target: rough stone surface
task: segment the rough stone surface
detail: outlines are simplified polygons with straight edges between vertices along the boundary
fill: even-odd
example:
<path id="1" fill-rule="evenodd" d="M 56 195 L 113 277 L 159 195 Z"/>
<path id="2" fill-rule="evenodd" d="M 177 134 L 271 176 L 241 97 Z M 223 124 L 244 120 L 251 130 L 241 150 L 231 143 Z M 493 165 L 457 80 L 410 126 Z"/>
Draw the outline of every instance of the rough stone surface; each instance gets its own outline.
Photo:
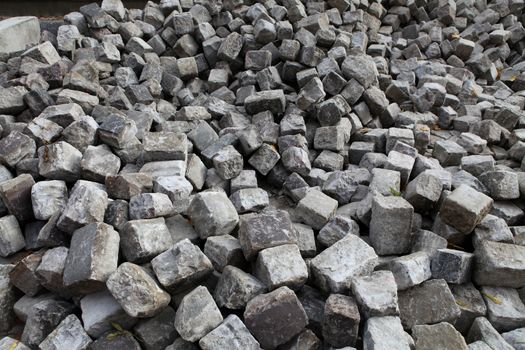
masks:
<path id="1" fill-rule="evenodd" d="M 265 292 L 266 290 L 266 286 L 256 278 L 240 269 L 232 266 L 226 266 L 223 271 L 215 289 L 214 297 L 219 307 L 225 307 L 229 309 L 241 309 L 245 307 L 248 302 L 256 296 Z"/>
<path id="2" fill-rule="evenodd" d="M 250 331 L 260 343 L 263 348 L 274 349 L 278 346 L 285 343 L 299 333 L 308 324 L 308 318 L 302 306 L 294 292 L 286 287 L 281 287 L 269 293 L 259 295 L 249 301 L 244 312 L 244 318 L 247 327 Z"/>
<path id="3" fill-rule="evenodd" d="M 120 265 L 114 273 L 110 275 L 106 283 L 108 290 L 117 301 L 128 314 L 133 317 L 150 317 L 161 312 L 170 302 L 170 295 L 161 289 L 155 281 L 144 269 L 137 265 L 127 262 Z"/>
<path id="4" fill-rule="evenodd" d="M 360 317 L 357 305 L 354 298 L 339 294 L 332 294 L 326 301 L 323 317 L 323 336 L 326 341 L 333 346 L 339 347 L 350 346 L 354 346 L 356 342 L 358 330 L 359 329 Z"/>
<path id="5" fill-rule="evenodd" d="M 203 252 L 210 260 L 214 268 L 218 271 L 222 272 L 225 267 L 229 265 L 234 266 L 242 266 L 245 261 L 241 246 L 238 239 L 229 235 L 222 235 L 220 236 L 213 236 L 208 238 L 204 247 Z"/>
<path id="6" fill-rule="evenodd" d="M 284 286 L 295 289 L 301 287 L 308 278 L 308 273 L 307 266 L 301 256 L 299 249 L 297 245 L 282 245 L 265 249 L 259 252 L 255 266 L 254 275 L 260 280 L 271 290 Z"/>
<path id="7" fill-rule="evenodd" d="M 70 291 L 64 286 L 63 274 L 69 250 L 67 247 L 57 247 L 48 250 L 43 255 L 39 265 L 38 266 L 35 271 L 36 275 L 37 275 L 41 285 L 46 289 L 66 298 L 70 296 Z"/>
<path id="8" fill-rule="evenodd" d="M 167 216 L 173 214 L 173 205 L 168 195 L 161 193 L 146 193 L 137 195 L 130 198 L 129 205 L 129 217 L 131 220 L 150 219 Z"/>
<path id="9" fill-rule="evenodd" d="M 268 194 L 265 190 L 258 188 L 248 188 L 244 189 L 241 189 L 237 191 L 230 196 L 230 200 L 239 214 L 250 212 L 256 212 L 260 211 L 269 205 L 269 198 Z"/>
<path id="10" fill-rule="evenodd" d="M 17 220 L 22 221 L 30 220 L 34 216 L 31 203 L 31 190 L 35 182 L 32 176 L 28 174 L 22 174 L 14 178 L 9 179 L 0 183 L 0 197 L 5 207 L 9 212 L 10 214 L 15 216 Z"/>
<path id="11" fill-rule="evenodd" d="M 203 252 L 196 246 L 191 243 L 187 238 L 178 242 L 168 250 L 155 257 L 151 262 L 152 267 L 161 285 L 169 291 L 174 291 L 185 287 L 190 284 L 198 281 L 213 271 L 213 267 L 211 262 Z"/>
<path id="12" fill-rule="evenodd" d="M 47 299 L 39 302 L 33 306 L 27 317 L 26 323 L 21 338 L 21 342 L 32 348 L 36 347 L 63 321 L 73 310 L 74 306 L 67 302 Z"/>
<path id="13" fill-rule="evenodd" d="M 216 328 L 198 341 L 201 348 L 207 350 L 216 350 L 225 349 L 240 350 L 244 349 L 249 350 L 256 350 L 260 349 L 260 346 L 256 339 L 252 336 L 241 320 L 236 315 L 230 315 Z"/>
<path id="14" fill-rule="evenodd" d="M 264 249 L 286 244 L 294 244 L 296 238 L 294 233 L 294 229 L 288 213 L 284 211 L 279 210 L 277 211 L 267 211 L 244 219 L 240 222 L 239 229 L 239 241 L 245 257 L 249 260 L 254 258 L 258 252 Z"/>
<path id="15" fill-rule="evenodd" d="M 360 238 L 353 235 L 348 235 L 347 237 L 337 242 L 312 259 L 310 267 L 314 279 L 317 286 L 327 292 L 340 293 L 348 291 L 351 286 L 353 277 L 371 273 L 377 264 L 378 258 L 372 247 Z"/>
<path id="16" fill-rule="evenodd" d="M 164 348 L 171 344 L 177 337 L 177 333 L 174 326 L 175 312 L 171 307 L 166 307 L 161 313 L 150 319 L 142 320 L 133 328 L 136 335 L 146 349 L 152 349 Z"/>
<path id="17" fill-rule="evenodd" d="M 17 302 L 17 293 L 15 288 L 10 282 L 9 276 L 8 274 L 13 267 L 8 265 L 2 268 L 0 276 L 0 304 L 1 308 L 0 317 L 1 315 L 0 330 L 3 332 L 7 332 L 12 327 L 16 317 L 15 312 L 16 308 L 15 307 L 16 303 L 20 302 L 20 298 Z"/>
<path id="18" fill-rule="evenodd" d="M 14 215 L 10 215 L 0 218 L 0 256 L 6 257 L 21 250 L 25 247 L 25 242 L 24 237 L 17 220 Z"/>
<path id="19" fill-rule="evenodd" d="M 48 179 L 69 181 L 73 181 L 79 178 L 81 170 L 82 153 L 70 144 L 64 141 L 61 141 L 48 146 L 46 145 L 39 148 L 38 153 L 39 162 L 38 167 L 40 175 L 41 175 Z"/>
<path id="20" fill-rule="evenodd" d="M 386 316 L 382 317 L 372 317 L 368 319 L 364 327 L 363 340 L 364 346 L 368 349 L 386 349 L 407 350 L 413 348 L 413 341 L 404 330 L 399 317 L 391 316 Z"/>
<path id="21" fill-rule="evenodd" d="M 195 196 L 191 202 L 188 211 L 189 216 L 192 221 L 197 232 L 201 238 L 206 238 L 210 236 L 217 236 L 231 233 L 237 225 L 239 218 L 234 206 L 228 198 L 223 192 L 204 192 Z"/>
<path id="22" fill-rule="evenodd" d="M 27 16 L 25 17 L 14 17 L 6 19 L 0 22 L 0 41 L 2 49 L 0 52 L 3 54 L 11 54 L 25 50 L 29 46 L 34 45 L 38 43 L 40 39 L 40 27 L 38 19 L 32 16 Z"/>
<path id="23" fill-rule="evenodd" d="M 141 262 L 150 260 L 159 254 L 169 249 L 173 243 L 171 235 L 164 218 L 157 218 L 155 219 L 131 220 L 125 224 L 121 231 L 121 247 L 122 253 L 127 260 L 131 262 Z"/>
<path id="24" fill-rule="evenodd" d="M 56 349 L 65 348 L 75 350 L 81 350 L 87 348 L 92 341 L 88 334 L 84 330 L 80 321 L 75 315 L 70 315 L 61 321 L 57 328 L 50 333 L 39 346 L 40 349 Z"/>
<path id="25" fill-rule="evenodd" d="M 480 341 L 486 344 L 489 348 L 493 349 L 495 348 L 497 349 L 512 350 L 513 348 L 498 332 L 485 317 L 477 317 L 474 321 L 467 335 L 466 340 L 470 343 L 476 342 Z"/>
<path id="26" fill-rule="evenodd" d="M 410 329 L 417 325 L 431 324 L 441 322 L 447 322 L 452 323 L 459 317 L 460 313 L 459 307 L 456 303 L 450 289 L 445 281 L 437 279 L 428 281 L 398 294 L 400 313 L 400 317 L 405 328 Z"/>
<path id="27" fill-rule="evenodd" d="M 505 340 L 508 343 L 516 349 L 521 350 L 522 350 L 523 346 L 523 344 L 521 344 L 521 340 L 524 335 L 525 331 L 525 328 L 520 328 L 509 332 L 503 333 L 502 336 Z"/>
<path id="28" fill-rule="evenodd" d="M 437 279 L 441 278 L 446 280 L 448 283 L 461 284 L 470 281 L 474 254 L 450 249 L 439 249 L 432 260 L 432 277 Z"/>
<path id="29" fill-rule="evenodd" d="M 319 191 L 311 190 L 306 195 L 298 204 L 297 209 L 302 220 L 307 224 L 318 230 L 322 228 L 335 214 L 338 205 L 337 201 L 330 197 Z"/>
<path id="30" fill-rule="evenodd" d="M 117 232 L 109 225 L 102 223 L 93 223 L 75 231 L 71 240 L 71 244 L 65 264 L 63 278 L 65 286 L 79 292 L 86 293 L 103 289 L 106 281 L 111 274 L 116 270 L 118 262 L 118 254 L 120 238 Z"/>
<path id="31" fill-rule="evenodd" d="M 175 328 L 184 340 L 192 342 L 198 341 L 212 330 L 221 324 L 223 317 L 211 295 L 205 287 L 199 286 L 185 296 L 178 307 L 175 318 Z"/>
<path id="32" fill-rule="evenodd" d="M 42 287 L 35 271 L 41 262 L 43 253 L 41 250 L 40 252 L 36 252 L 27 256 L 18 262 L 9 273 L 10 282 L 28 296 L 34 296 L 41 291 Z"/>
<path id="33" fill-rule="evenodd" d="M 18 163 L 24 159 L 30 158 L 34 157 L 36 149 L 36 145 L 35 141 L 31 138 L 17 131 L 13 131 L 8 135 L 0 141 L 0 162 L 6 165 L 11 167 L 15 167 Z"/>
<path id="34" fill-rule="evenodd" d="M 393 274 L 389 271 L 377 271 L 368 276 L 359 276 L 354 278 L 352 282 L 352 292 L 355 296 L 360 309 L 366 318 L 382 316 L 397 316 L 399 312 L 396 281 Z"/>
<path id="35" fill-rule="evenodd" d="M 486 305 L 479 290 L 471 283 L 467 283 L 460 285 L 450 285 L 451 290 L 461 311 L 460 317 L 454 323 L 455 328 L 463 334 L 466 334 L 472 325 L 473 321 L 478 317 L 486 315 L 487 309 Z"/>
<path id="36" fill-rule="evenodd" d="M 414 209 L 405 199 L 394 196 L 382 197 L 384 196 L 378 196 L 373 199 L 370 226 L 370 241 L 376 252 L 381 255 L 396 254 L 402 254 L 408 252 L 411 242 L 411 229 L 412 217 Z"/>
<path id="37" fill-rule="evenodd" d="M 87 295 L 80 300 L 80 306 L 82 313 L 82 321 L 84 325 L 84 328 L 91 337 L 97 338 L 101 337 L 104 333 L 113 329 L 111 322 L 118 324 L 124 329 L 130 329 L 137 321 L 137 319 L 128 315 L 112 295 L 107 290 Z"/>
<path id="38" fill-rule="evenodd" d="M 56 214 L 61 212 L 66 205 L 68 197 L 68 192 L 66 184 L 64 181 L 56 180 L 51 180 L 49 181 L 42 181 L 35 184 L 31 190 L 31 196 L 33 211 L 36 219 L 41 220 L 47 220 Z"/>
<path id="39" fill-rule="evenodd" d="M 440 210 L 440 215 L 444 222 L 463 233 L 468 233 L 472 231 L 476 225 L 480 223 L 483 218 L 490 212 L 492 206 L 493 200 L 487 196 L 466 185 L 462 185 L 457 188 L 449 195 L 445 199 L 442 204 Z"/>
<path id="40" fill-rule="evenodd" d="M 505 287 L 497 287 L 483 286 L 481 289 L 481 293 L 487 306 L 487 317 L 496 330 L 503 332 L 512 330 L 516 328 L 521 327 L 525 324 L 525 307 L 516 289 Z"/>
<path id="41" fill-rule="evenodd" d="M 107 205 L 108 195 L 104 189 L 104 187 L 92 182 L 80 180 L 72 188 L 65 208 L 62 210 L 57 222 L 57 227 L 63 231 L 71 234 L 77 229 L 89 224 L 99 222 L 103 222 L 105 212 Z"/>
<path id="42" fill-rule="evenodd" d="M 478 285 L 488 285 L 517 288 L 525 286 L 525 272 L 524 247 L 512 244 L 487 241 L 483 241 L 475 251 L 475 261 L 473 279 Z"/>
<path id="43" fill-rule="evenodd" d="M 416 348 L 421 349 L 451 348 L 458 349 L 467 350 L 468 346 L 463 337 L 450 323 L 443 322 L 433 325 L 415 325 L 412 330 L 412 335 L 414 339 Z"/>
<path id="44" fill-rule="evenodd" d="M 310 1 L 173 0 L 145 1 L 140 8 L 129 8 L 124 0 L 104 0 L 83 5 L 61 18 L 12 17 L 0 22 L 0 348 L 165 349 L 260 349 L 299 350 L 376 349 L 501 349 L 520 348 L 525 310 L 525 62 L 525 0 L 344 0 Z"/>

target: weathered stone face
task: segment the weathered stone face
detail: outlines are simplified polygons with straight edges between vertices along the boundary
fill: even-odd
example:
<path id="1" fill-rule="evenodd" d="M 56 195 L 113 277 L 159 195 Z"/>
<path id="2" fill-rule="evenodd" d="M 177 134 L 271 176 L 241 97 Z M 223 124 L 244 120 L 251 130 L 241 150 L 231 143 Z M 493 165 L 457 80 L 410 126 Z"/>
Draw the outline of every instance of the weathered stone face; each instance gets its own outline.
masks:
<path id="1" fill-rule="evenodd" d="M 216 349 L 217 350 L 226 348 L 234 350 L 237 349 L 239 350 L 244 349 L 255 350 L 260 349 L 260 345 L 248 330 L 241 320 L 236 315 L 230 315 L 215 329 L 209 333 L 199 341 L 199 344 L 202 349 L 212 350 Z"/>
<path id="2" fill-rule="evenodd" d="M 31 195 L 33 211 L 36 219 L 41 220 L 47 220 L 52 216 L 62 211 L 66 205 L 68 194 L 66 183 L 64 181 L 56 180 L 52 180 L 48 181 L 42 181 L 35 184 L 31 190 Z"/>
<path id="3" fill-rule="evenodd" d="M 370 237 L 371 243 L 377 253 L 382 255 L 393 254 L 402 254 L 408 252 L 411 243 L 412 217 L 414 209 L 410 203 L 402 198 L 394 196 L 382 197 L 384 196 L 378 196 L 373 199 L 370 227 Z"/>
<path id="4" fill-rule="evenodd" d="M 360 320 L 360 317 L 357 305 L 354 298 L 339 294 L 331 294 L 327 300 L 325 306 L 323 318 L 323 337 L 331 345 L 340 347 L 343 346 L 352 346 L 356 343 Z"/>
<path id="5" fill-rule="evenodd" d="M 400 317 L 405 328 L 410 329 L 416 325 L 443 322 L 453 323 L 460 315 L 460 311 L 459 307 L 456 303 L 450 289 L 445 281 L 441 279 L 437 279 L 428 281 L 398 294 L 400 313 Z"/>
<path id="6" fill-rule="evenodd" d="M 255 267 L 255 276 L 265 283 L 270 289 L 274 289 L 284 285 L 294 289 L 298 289 L 304 284 L 308 277 L 308 272 L 307 267 L 301 256 L 298 246 L 294 245 L 283 245 L 276 247 L 264 249 L 259 253 Z"/>
<path id="7" fill-rule="evenodd" d="M 247 327 L 255 336 L 261 344 L 263 348 L 273 349 L 289 340 L 301 331 L 304 326 L 308 323 L 306 314 L 297 297 L 293 291 L 286 287 L 281 287 L 270 293 L 260 295 L 252 299 L 248 304 L 244 313 L 244 317 Z"/>
<path id="8" fill-rule="evenodd" d="M 291 220 L 289 214 L 283 211 L 268 211 L 268 212 L 257 214 L 241 221 L 239 229 L 239 240 L 245 257 L 250 260 L 256 256 L 258 252 L 263 249 L 290 243 L 295 243 L 295 237 Z"/>
<path id="9" fill-rule="evenodd" d="M 92 223 L 103 222 L 105 212 L 107 205 L 108 195 L 103 186 L 89 181 L 79 180 L 72 189 L 68 201 L 57 222 L 57 227 L 64 232 L 71 234 L 76 230 L 84 226 Z"/>
<path id="10" fill-rule="evenodd" d="M 2 44 L 2 54 L 8 54 L 23 51 L 29 46 L 37 44 L 40 39 L 40 27 L 38 19 L 36 17 L 29 16 L 25 17 L 14 17 L 0 22 L 0 41 Z M 16 36 L 17 40 L 13 40 Z"/>
<path id="11" fill-rule="evenodd" d="M 42 290 L 42 287 L 36 272 L 37 267 L 41 264 L 43 254 L 42 250 L 29 255 L 16 264 L 9 274 L 10 282 L 19 289 L 29 296 L 34 296 Z"/>
<path id="12" fill-rule="evenodd" d="M 117 323 L 125 329 L 132 327 L 137 321 L 137 319 L 128 315 L 113 296 L 107 291 L 98 292 L 89 294 L 80 300 L 80 306 L 82 313 L 82 320 L 86 331 L 92 338 L 97 338 L 114 327 L 110 323 L 112 322 Z"/>
<path id="13" fill-rule="evenodd" d="M 41 175 L 48 179 L 68 181 L 75 181 L 80 177 L 81 169 L 82 153 L 67 142 L 61 141 L 48 146 L 46 145 L 39 148 L 38 151 L 39 164 L 38 166 L 40 175 Z"/>
<path id="14" fill-rule="evenodd" d="M 21 250 L 25 247 L 25 242 L 24 237 L 17 220 L 14 216 L 11 215 L 0 218 L 0 230 L 1 234 L 0 243 L 0 256 L 6 257 Z"/>
<path id="15" fill-rule="evenodd" d="M 496 242 L 486 241 L 481 243 L 474 253 L 475 260 L 473 280 L 481 285 L 488 285 L 518 288 L 523 287 L 525 282 L 524 276 L 525 272 L 525 262 L 523 258 L 523 247 L 518 245 Z"/>
<path id="16" fill-rule="evenodd" d="M 238 268 L 231 266 L 227 266 L 223 271 L 215 289 L 214 297 L 219 307 L 223 307 L 234 310 L 237 309 L 243 309 L 249 301 L 256 296 L 265 292 L 267 288 L 263 283 L 253 276 L 245 272 Z"/>
<path id="17" fill-rule="evenodd" d="M 443 346 L 452 346 L 457 349 L 462 349 L 464 350 L 469 349 L 462 335 L 449 323 L 443 322 L 433 325 L 418 325 L 413 328 L 413 336 L 416 347 L 424 349 L 432 349 L 439 345 L 437 344 L 443 344 Z"/>
<path id="18" fill-rule="evenodd" d="M 348 291 L 351 286 L 353 277 L 371 273 L 374 268 L 377 264 L 377 256 L 372 248 L 357 236 L 349 235 L 347 237 L 337 242 L 312 259 L 310 266 L 314 280 L 317 286 L 324 291 L 334 293 L 340 293 Z"/>
<path id="19" fill-rule="evenodd" d="M 386 316 L 397 316 L 399 312 L 396 281 L 394 275 L 388 271 L 377 271 L 368 276 L 361 276 L 354 278 L 352 285 L 352 291 L 356 298 L 360 311 L 365 317 Z"/>
<path id="20" fill-rule="evenodd" d="M 373 347 L 404 350 L 411 349 L 413 346 L 413 341 L 403 329 L 403 327 L 399 318 L 394 316 L 386 316 L 382 317 L 372 317 L 367 320 L 363 335 L 363 343 L 368 347 L 373 348 Z"/>
<path id="21" fill-rule="evenodd" d="M 35 182 L 32 176 L 28 174 L 23 174 L 16 177 L 0 183 L 0 198 L 6 208 L 10 213 L 10 214 L 15 216 L 17 220 L 24 222 L 24 221 L 31 220 L 34 216 L 31 204 L 31 189 Z"/>
<path id="22" fill-rule="evenodd" d="M 31 138 L 17 131 L 13 131 L 8 135 L 0 141 L 0 162 L 6 165 L 11 167 L 15 167 L 21 160 L 34 157 L 36 150 L 36 145 L 35 141 Z"/>
<path id="23" fill-rule="evenodd" d="M 69 315 L 59 324 L 55 330 L 49 334 L 39 346 L 42 348 L 56 348 L 67 347 L 73 349 L 82 349 L 87 347 L 92 341 L 88 334 L 84 330 L 80 321 L 75 315 Z"/>
<path id="24" fill-rule="evenodd" d="M 205 192 L 195 196 L 190 204 L 188 211 L 189 216 L 197 232 L 201 238 L 206 238 L 210 236 L 216 236 L 231 233 L 236 226 L 239 220 L 238 215 L 233 205 L 224 193 L 218 192 Z"/>
<path id="25" fill-rule="evenodd" d="M 26 344 L 31 347 L 35 347 L 47 338 L 60 323 L 73 311 L 74 307 L 73 305 L 64 301 L 50 300 L 44 300 L 34 305 L 28 315 L 21 340 L 23 344 Z"/>
<path id="26" fill-rule="evenodd" d="M 1 317 L 0 328 L 3 332 L 9 330 L 12 326 L 15 320 L 15 308 L 16 300 L 17 296 L 15 287 L 10 283 L 9 274 L 13 267 L 12 265 L 6 265 L 0 271 L 0 302 L 2 306 L 0 314 Z"/>
<path id="27" fill-rule="evenodd" d="M 69 252 L 65 263 L 63 280 L 65 285 L 78 293 L 85 294 L 103 289 L 106 281 L 109 277 L 117 269 L 119 245 L 120 239 L 118 233 L 109 225 L 102 223 L 94 223 L 75 231 L 72 237 Z"/>
<path id="28" fill-rule="evenodd" d="M 418 252 L 392 259 L 384 265 L 384 269 L 388 270 L 392 272 L 396 281 L 397 289 L 400 290 L 404 290 L 420 284 L 432 277 L 431 262 L 432 262 L 429 256 L 426 252 Z"/>
<path id="29" fill-rule="evenodd" d="M 175 317 L 175 328 L 184 340 L 192 342 L 198 341 L 209 332 L 219 325 L 223 320 L 221 313 L 211 295 L 205 287 L 199 286 L 185 296 L 181 302 Z"/>
<path id="30" fill-rule="evenodd" d="M 164 348 L 173 343 L 177 336 L 177 334 L 174 323 L 175 316 L 175 312 L 172 308 L 168 306 L 158 315 L 152 318 L 140 321 L 134 328 L 134 331 L 142 341 L 143 345 L 148 349 L 154 350 L 152 349 Z"/>
<path id="31" fill-rule="evenodd" d="M 114 273 L 110 275 L 106 283 L 108 290 L 117 301 L 128 314 L 133 317 L 151 317 L 160 312 L 169 304 L 171 298 L 168 293 L 164 292 L 147 272 L 139 266 L 131 263 L 126 263 L 120 265 Z"/>
<path id="32" fill-rule="evenodd" d="M 191 243 L 187 238 L 175 244 L 172 248 L 171 248 L 152 259 L 151 264 L 156 276 L 163 287 L 170 291 L 180 290 L 187 286 L 204 278 L 214 270 L 211 262 L 203 252 L 196 246 Z"/>
<path id="33" fill-rule="evenodd" d="M 169 231 L 166 225 L 164 218 L 131 220 L 126 223 L 122 229 L 121 238 L 122 239 L 121 246 L 122 252 L 124 256 L 128 261 L 137 262 L 143 262 L 148 261 L 167 250 L 172 246 L 173 242 Z"/>
<path id="34" fill-rule="evenodd" d="M 320 229 L 335 215 L 335 211 L 337 208 L 337 201 L 318 191 L 313 190 L 308 192 L 306 196 L 298 203 L 298 210 L 304 223 L 311 226 L 315 229 Z"/>
<path id="35" fill-rule="evenodd" d="M 461 232 L 466 233 L 471 232 L 474 227 L 481 222 L 484 217 L 490 210 L 494 201 L 489 197 L 465 185 L 459 187 L 448 196 L 446 198 L 443 202 L 440 210 L 440 214 L 445 223 L 452 226 Z"/>

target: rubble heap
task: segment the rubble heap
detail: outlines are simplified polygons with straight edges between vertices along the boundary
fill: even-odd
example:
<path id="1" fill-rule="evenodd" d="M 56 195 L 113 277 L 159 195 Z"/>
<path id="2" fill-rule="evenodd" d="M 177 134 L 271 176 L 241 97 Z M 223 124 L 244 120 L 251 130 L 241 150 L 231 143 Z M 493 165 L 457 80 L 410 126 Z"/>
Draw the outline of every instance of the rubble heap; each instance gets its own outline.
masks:
<path id="1" fill-rule="evenodd" d="M 405 349 L 523 349 L 525 333 L 525 59 L 525 0 L 263 0 L 163 0 L 146 4 L 144 9 L 126 9 L 120 0 L 103 0 L 66 15 L 56 31 L 41 30 L 35 17 L 13 18 L 0 22 L 0 349 L 252 350 Z"/>

